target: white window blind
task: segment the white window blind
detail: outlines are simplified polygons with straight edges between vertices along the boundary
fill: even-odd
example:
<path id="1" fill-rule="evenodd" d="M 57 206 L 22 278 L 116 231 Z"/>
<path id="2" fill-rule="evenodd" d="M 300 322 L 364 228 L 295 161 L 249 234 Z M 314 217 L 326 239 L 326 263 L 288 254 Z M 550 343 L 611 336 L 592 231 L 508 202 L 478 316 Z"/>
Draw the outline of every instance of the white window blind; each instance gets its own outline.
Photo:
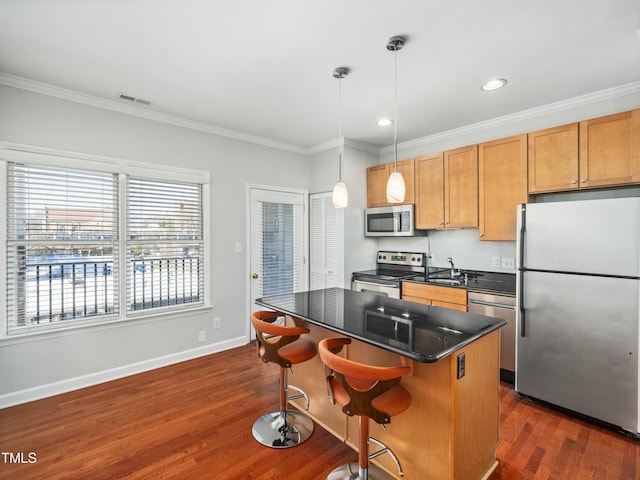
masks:
<path id="1" fill-rule="evenodd" d="M 49 166 L 7 162 L 7 302 L 8 328 L 10 332 L 117 313 L 118 308 L 116 263 L 118 240 L 117 222 L 118 210 L 118 180 L 115 174 Z"/>
<path id="2" fill-rule="evenodd" d="M 259 277 L 261 296 L 267 296 L 295 292 L 302 290 L 305 284 L 303 276 L 303 249 L 303 205 L 296 203 L 265 202 L 259 202 L 259 208 L 257 209 L 258 221 L 261 231 L 258 248 L 261 255 Z"/>
<path id="3" fill-rule="evenodd" d="M 139 310 L 174 305 L 200 303 L 204 302 L 203 227 L 203 188 L 202 184 L 152 180 L 133 177 L 128 180 L 127 193 L 128 203 L 127 220 L 128 310 Z"/>

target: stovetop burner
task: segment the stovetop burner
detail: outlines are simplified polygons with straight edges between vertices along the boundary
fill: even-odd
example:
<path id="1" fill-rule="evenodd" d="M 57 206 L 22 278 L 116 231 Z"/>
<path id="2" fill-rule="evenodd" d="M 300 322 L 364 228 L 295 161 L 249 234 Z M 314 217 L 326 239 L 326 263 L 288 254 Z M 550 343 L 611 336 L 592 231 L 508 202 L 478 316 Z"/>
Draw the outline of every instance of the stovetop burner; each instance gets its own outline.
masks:
<path id="1" fill-rule="evenodd" d="M 425 275 L 426 271 L 426 254 L 413 252 L 397 252 L 379 251 L 377 257 L 377 268 L 373 270 L 354 272 L 352 276 L 352 280 L 398 282 L 402 279 L 412 278 L 419 275 Z"/>

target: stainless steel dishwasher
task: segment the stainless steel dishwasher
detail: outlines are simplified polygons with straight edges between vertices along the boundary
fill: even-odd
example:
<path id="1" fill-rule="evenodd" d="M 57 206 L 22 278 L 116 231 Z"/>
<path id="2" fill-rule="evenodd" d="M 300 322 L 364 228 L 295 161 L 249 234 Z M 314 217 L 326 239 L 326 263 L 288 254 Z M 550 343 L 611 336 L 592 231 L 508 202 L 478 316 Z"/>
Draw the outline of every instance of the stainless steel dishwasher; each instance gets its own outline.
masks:
<path id="1" fill-rule="evenodd" d="M 515 375 L 516 315 L 516 300 L 515 296 L 502 295 L 483 292 L 468 291 L 468 312 L 506 320 L 507 324 L 500 329 L 500 375 L 502 380 L 513 384 L 515 381 Z"/>

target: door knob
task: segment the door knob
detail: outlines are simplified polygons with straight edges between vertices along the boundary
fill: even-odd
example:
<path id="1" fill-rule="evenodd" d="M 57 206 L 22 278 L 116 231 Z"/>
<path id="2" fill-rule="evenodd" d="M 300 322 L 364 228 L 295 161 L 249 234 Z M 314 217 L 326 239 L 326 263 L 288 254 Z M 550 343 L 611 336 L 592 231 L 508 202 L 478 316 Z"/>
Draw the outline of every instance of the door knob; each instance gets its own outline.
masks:
<path id="1" fill-rule="evenodd" d="M 256 279 L 260 276 L 256 273 L 253 273 L 252 276 L 253 279 Z"/>

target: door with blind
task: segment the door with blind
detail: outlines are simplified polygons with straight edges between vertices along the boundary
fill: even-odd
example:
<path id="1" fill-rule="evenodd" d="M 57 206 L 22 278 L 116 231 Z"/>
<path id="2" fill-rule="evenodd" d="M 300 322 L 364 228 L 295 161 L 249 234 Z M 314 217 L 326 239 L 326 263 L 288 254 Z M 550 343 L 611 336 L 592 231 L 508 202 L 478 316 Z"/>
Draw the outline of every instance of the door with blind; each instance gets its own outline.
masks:
<path id="1" fill-rule="evenodd" d="M 252 187 L 250 191 L 250 239 L 249 244 L 250 254 L 250 312 L 260 309 L 255 304 L 255 299 L 263 297 L 306 290 L 308 286 L 308 268 L 305 261 L 308 242 L 305 237 L 305 219 L 306 193 L 272 190 Z M 254 333 L 252 328 L 251 339 Z"/>

